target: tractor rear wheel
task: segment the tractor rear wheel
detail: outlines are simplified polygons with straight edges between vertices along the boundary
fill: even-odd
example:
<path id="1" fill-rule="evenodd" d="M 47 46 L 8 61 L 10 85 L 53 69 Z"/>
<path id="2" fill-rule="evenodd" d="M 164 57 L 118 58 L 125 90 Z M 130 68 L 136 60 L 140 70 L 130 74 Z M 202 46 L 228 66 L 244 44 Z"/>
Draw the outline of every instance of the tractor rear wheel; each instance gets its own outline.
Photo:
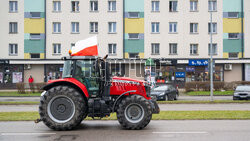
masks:
<path id="1" fill-rule="evenodd" d="M 117 113 L 117 118 L 122 127 L 128 129 L 133 129 L 139 130 L 137 129 L 142 129 L 148 125 L 152 117 L 152 109 L 148 100 L 147 101 L 144 97 L 137 95 L 134 95 L 124 98 L 118 106 Z"/>
<path id="2" fill-rule="evenodd" d="M 41 98 L 39 108 L 39 112 L 41 120 L 50 128 L 56 130 L 70 130 L 79 125 L 83 119 L 87 114 L 87 107 L 86 102 L 82 95 L 78 91 L 71 87 L 65 86 L 57 86 L 48 90 Z"/>

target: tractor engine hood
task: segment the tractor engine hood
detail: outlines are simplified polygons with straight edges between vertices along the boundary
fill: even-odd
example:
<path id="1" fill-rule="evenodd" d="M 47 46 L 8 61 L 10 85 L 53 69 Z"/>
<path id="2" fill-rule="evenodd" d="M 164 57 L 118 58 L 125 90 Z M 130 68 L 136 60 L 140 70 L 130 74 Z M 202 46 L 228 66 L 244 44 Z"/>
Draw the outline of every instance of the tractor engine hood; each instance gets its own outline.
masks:
<path id="1" fill-rule="evenodd" d="M 144 85 L 146 82 L 147 81 L 133 79 L 125 77 L 116 77 L 116 76 L 112 78 L 112 82 L 123 83 L 128 83 L 135 84 L 139 85 L 143 83 Z"/>

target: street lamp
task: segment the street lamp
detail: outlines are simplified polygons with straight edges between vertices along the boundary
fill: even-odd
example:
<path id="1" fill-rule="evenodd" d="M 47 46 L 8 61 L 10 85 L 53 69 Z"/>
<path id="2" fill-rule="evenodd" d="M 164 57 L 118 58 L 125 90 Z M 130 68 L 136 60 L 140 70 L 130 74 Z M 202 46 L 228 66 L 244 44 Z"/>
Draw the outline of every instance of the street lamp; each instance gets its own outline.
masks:
<path id="1" fill-rule="evenodd" d="M 213 44 L 212 31 L 213 30 L 212 27 L 213 29 L 212 22 L 212 11 L 210 11 L 210 100 L 212 103 L 213 99 L 213 47 L 212 42 Z"/>

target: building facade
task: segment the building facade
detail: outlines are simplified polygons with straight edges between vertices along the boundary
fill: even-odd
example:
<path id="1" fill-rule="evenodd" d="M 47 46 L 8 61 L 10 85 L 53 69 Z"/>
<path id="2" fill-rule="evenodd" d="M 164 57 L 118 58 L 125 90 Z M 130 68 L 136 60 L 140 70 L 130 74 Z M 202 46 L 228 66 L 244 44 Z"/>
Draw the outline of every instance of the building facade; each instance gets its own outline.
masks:
<path id="1" fill-rule="evenodd" d="M 215 81 L 250 81 L 250 30 L 248 25 L 250 24 L 250 4 L 248 0 L 187 0 L 185 1 L 177 0 L 71 0 L 67 1 L 59 0 L 6 0 L 0 2 L 0 16 L 2 20 L 0 23 L 0 45 L 2 51 L 0 53 L 0 81 L 2 87 L 14 87 L 16 82 L 27 82 L 30 75 L 34 77 L 35 82 L 43 82 L 49 79 L 56 79 L 62 77 L 62 68 L 63 62 L 60 58 L 68 55 L 68 50 L 79 40 L 93 36 L 98 36 L 99 53 L 101 57 L 109 53 L 112 75 L 126 76 L 141 79 L 146 79 L 150 78 L 150 81 L 167 82 L 174 82 L 179 85 L 183 85 L 187 82 L 194 81 L 209 81 L 209 76 L 208 65 L 203 63 L 208 61 L 211 52 L 216 61 L 214 76 Z M 150 58 L 157 62 L 153 65 L 144 65 L 148 58 Z M 210 44 L 210 32 L 213 36 L 213 45 Z M 212 24 L 209 20 L 212 12 Z M 212 52 L 209 51 L 212 46 Z"/>

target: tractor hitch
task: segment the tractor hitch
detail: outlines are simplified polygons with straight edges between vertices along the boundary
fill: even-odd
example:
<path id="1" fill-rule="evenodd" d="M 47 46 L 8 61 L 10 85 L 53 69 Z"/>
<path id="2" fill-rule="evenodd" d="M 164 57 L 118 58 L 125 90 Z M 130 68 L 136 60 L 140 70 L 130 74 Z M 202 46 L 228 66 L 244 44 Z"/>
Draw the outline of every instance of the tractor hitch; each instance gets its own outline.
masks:
<path id="1" fill-rule="evenodd" d="M 42 121 L 41 119 L 37 119 L 33 121 L 36 123 L 38 123 Z"/>

